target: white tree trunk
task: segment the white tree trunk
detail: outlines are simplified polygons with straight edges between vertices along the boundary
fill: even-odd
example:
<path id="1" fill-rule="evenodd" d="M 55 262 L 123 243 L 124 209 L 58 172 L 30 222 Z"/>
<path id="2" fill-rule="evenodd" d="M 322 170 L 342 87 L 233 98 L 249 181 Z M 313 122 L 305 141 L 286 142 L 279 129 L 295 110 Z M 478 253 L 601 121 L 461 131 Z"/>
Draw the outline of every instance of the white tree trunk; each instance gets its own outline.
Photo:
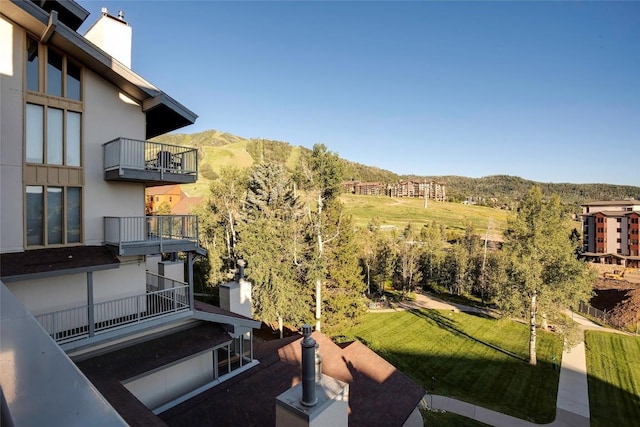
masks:
<path id="1" fill-rule="evenodd" d="M 531 298 L 530 317 L 530 325 L 529 323 L 530 331 L 529 354 L 529 364 L 533 365 L 537 365 L 536 342 L 536 323 L 537 301 L 537 294 L 535 290 Z"/>
<path id="2" fill-rule="evenodd" d="M 281 315 L 278 315 L 278 324 L 280 336 L 280 339 L 284 338 L 283 337 L 283 319 Z"/>

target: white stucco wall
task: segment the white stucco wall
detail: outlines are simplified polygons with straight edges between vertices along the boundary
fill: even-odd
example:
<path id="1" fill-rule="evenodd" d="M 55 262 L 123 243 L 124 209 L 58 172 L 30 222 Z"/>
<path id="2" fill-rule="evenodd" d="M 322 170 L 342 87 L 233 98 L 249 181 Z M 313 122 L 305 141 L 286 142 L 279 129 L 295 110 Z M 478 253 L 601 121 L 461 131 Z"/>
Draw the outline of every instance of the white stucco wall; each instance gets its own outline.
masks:
<path id="1" fill-rule="evenodd" d="M 193 390 L 214 380 L 213 363 L 213 352 L 207 352 L 197 356 L 177 363 L 131 381 L 124 383 L 125 387 L 150 409 L 154 409 Z"/>
<path id="2" fill-rule="evenodd" d="M 28 311 L 35 315 L 85 305 L 87 301 L 87 273 L 80 273 L 71 275 L 53 276 L 45 278 L 6 283 L 7 287 L 25 307 Z M 117 269 L 99 271 L 93 272 L 93 285 L 94 303 L 121 298 L 134 295 L 144 294 L 146 290 L 145 279 L 145 262 L 138 263 L 136 259 L 132 258 L 124 260 Z"/>
<path id="3" fill-rule="evenodd" d="M 144 216 L 144 185 L 140 183 L 108 182 L 104 180 L 103 169 L 103 144 L 119 137 L 144 140 L 146 119 L 141 107 L 121 96 L 118 89 L 92 72 L 85 70 L 84 78 L 85 90 L 85 110 L 83 120 L 84 131 L 85 191 L 85 245 L 95 245 L 103 243 L 103 216 Z"/>
<path id="4" fill-rule="evenodd" d="M 23 57 L 22 53 L 25 34 L 22 28 L 0 17 L 0 93 L 0 246 L 0 253 L 23 251 L 23 205 L 22 184 L 23 98 L 22 94 L 23 76 Z"/>

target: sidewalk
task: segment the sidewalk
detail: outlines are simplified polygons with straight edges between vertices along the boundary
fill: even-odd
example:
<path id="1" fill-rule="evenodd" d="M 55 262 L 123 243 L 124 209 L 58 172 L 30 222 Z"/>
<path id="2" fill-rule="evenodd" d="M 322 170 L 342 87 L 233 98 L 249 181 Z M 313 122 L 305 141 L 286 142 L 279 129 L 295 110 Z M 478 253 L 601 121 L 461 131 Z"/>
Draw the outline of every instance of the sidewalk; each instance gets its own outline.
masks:
<path id="1" fill-rule="evenodd" d="M 571 349 L 564 349 L 562 358 L 556 406 L 556 419 L 545 426 L 562 427 L 590 427 L 590 418 L 585 347 L 584 340 Z M 431 409 L 442 410 L 460 415 L 497 427 L 525 427 L 542 426 L 537 424 L 455 399 L 443 396 L 426 394 L 424 400 L 425 404 Z M 484 310 L 459 304 L 449 303 L 427 295 L 417 294 L 416 301 L 412 302 L 399 304 L 400 309 L 412 309 L 425 308 L 472 312 L 486 312 Z M 575 313 L 570 313 L 572 319 L 578 323 L 584 338 L 584 330 L 608 330 Z"/>

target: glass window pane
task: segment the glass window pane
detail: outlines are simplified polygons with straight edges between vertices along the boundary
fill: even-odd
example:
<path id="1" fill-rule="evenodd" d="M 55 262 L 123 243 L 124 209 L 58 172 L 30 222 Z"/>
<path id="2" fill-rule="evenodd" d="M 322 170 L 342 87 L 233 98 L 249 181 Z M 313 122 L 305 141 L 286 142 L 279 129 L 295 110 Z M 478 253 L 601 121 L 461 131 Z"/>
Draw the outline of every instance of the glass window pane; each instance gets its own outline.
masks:
<path id="1" fill-rule="evenodd" d="M 80 166 L 80 155 L 81 151 L 80 147 L 81 133 L 81 114 L 79 113 L 67 111 L 66 132 L 66 153 L 65 164 L 69 166 Z"/>
<path id="2" fill-rule="evenodd" d="M 67 232 L 67 243 L 79 243 L 81 240 L 81 188 L 75 187 L 69 187 L 67 190 L 67 202 L 66 200 L 67 220 L 66 226 Z"/>
<path id="3" fill-rule="evenodd" d="M 26 186 L 26 200 L 27 240 L 27 245 L 43 245 L 43 186 Z"/>
<path id="4" fill-rule="evenodd" d="M 38 46 L 38 42 L 28 36 L 27 41 L 27 47 L 26 56 L 27 60 L 26 64 L 27 82 L 27 89 L 33 91 L 39 91 L 39 69 Z"/>
<path id="5" fill-rule="evenodd" d="M 63 111 L 59 109 L 47 108 L 47 164 L 62 165 L 63 143 Z"/>
<path id="6" fill-rule="evenodd" d="M 80 100 L 81 92 L 80 67 L 67 60 L 66 92 L 66 98 L 68 98 L 76 100 Z"/>
<path id="7" fill-rule="evenodd" d="M 58 96 L 62 97 L 62 56 L 50 49 L 49 48 L 48 53 L 47 78 L 47 93 L 51 95 Z"/>
<path id="8" fill-rule="evenodd" d="M 58 187 L 47 187 L 47 244 L 58 244 L 62 243 L 63 215 L 63 208 L 62 188 Z"/>
<path id="9" fill-rule="evenodd" d="M 38 105 L 31 104 L 27 104 L 26 109 L 26 159 L 27 163 L 36 163 L 43 164 L 43 107 Z"/>

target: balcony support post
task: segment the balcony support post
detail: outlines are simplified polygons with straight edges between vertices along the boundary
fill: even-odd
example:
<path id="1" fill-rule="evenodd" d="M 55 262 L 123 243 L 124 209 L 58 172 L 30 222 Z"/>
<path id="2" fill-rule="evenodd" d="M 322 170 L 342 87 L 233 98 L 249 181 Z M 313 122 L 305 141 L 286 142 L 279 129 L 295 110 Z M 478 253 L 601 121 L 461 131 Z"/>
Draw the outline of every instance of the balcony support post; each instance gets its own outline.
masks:
<path id="1" fill-rule="evenodd" d="M 187 276 L 188 286 L 188 292 L 189 308 L 193 310 L 194 308 L 194 286 L 193 269 L 195 261 L 195 258 L 192 252 L 187 252 L 187 260 L 188 266 L 187 270 L 188 278 Z"/>
<path id="2" fill-rule="evenodd" d="M 95 331 L 95 318 L 94 307 L 93 284 L 93 272 L 89 271 L 87 274 L 87 295 L 88 317 L 88 326 L 89 336 L 93 338 Z"/>

